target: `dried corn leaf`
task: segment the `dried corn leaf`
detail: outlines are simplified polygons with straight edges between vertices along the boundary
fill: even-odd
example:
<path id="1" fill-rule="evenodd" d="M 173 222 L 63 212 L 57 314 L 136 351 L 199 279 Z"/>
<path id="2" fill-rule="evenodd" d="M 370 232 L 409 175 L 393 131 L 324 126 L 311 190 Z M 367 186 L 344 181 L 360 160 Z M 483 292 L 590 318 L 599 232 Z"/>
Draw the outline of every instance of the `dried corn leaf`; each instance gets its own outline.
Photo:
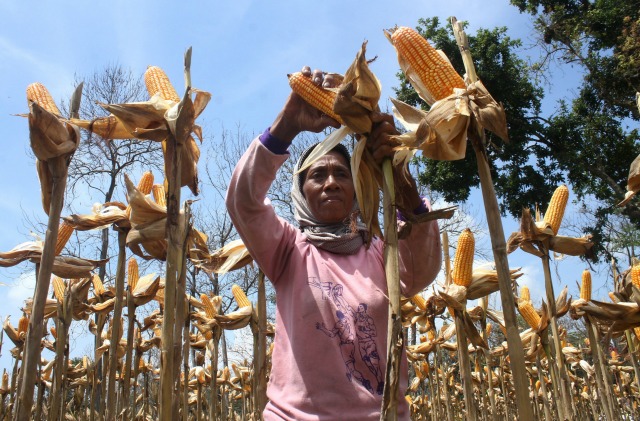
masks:
<path id="1" fill-rule="evenodd" d="M 338 94 L 334 103 L 334 112 L 340 116 L 346 125 L 356 133 L 361 134 L 366 134 L 370 132 L 373 124 L 370 117 L 371 113 L 379 111 L 378 103 L 380 98 L 382 88 L 380 82 L 369 68 L 366 58 L 366 42 L 364 42 L 356 56 L 356 58 L 344 75 L 343 81 L 338 90 Z"/>
<path id="2" fill-rule="evenodd" d="M 29 126 L 31 147 L 37 159 L 45 162 L 51 159 L 71 154 L 75 151 L 79 144 L 80 136 L 79 130 L 76 126 L 66 123 L 55 115 L 49 112 L 34 102 L 30 102 Z"/>
<path id="3" fill-rule="evenodd" d="M 19 244 L 8 252 L 0 252 L 0 267 L 12 267 L 24 261 L 32 258 L 41 256 L 44 243 L 41 241 L 32 241 L 28 242 L 24 242 Z"/>
<path id="4" fill-rule="evenodd" d="M 485 269 L 475 269 L 472 274 L 472 280 L 466 291 L 467 299 L 472 300 L 484 297 L 499 290 L 497 271 Z M 512 282 L 513 282 L 523 275 L 519 268 L 517 269 L 510 269 L 510 277 Z"/>
<path id="5" fill-rule="evenodd" d="M 155 296 L 159 288 L 160 284 L 160 277 L 153 273 L 143 276 L 138 280 L 134 289 L 132 292 L 133 299 L 135 306 L 141 306 L 151 301 Z"/>
<path id="6" fill-rule="evenodd" d="M 128 224 L 128 218 L 125 209 L 127 208 L 122 204 L 113 203 L 109 204 L 96 204 L 92 209 L 92 214 L 80 215 L 75 214 L 61 218 L 69 223 L 78 231 L 82 231 L 106 228 L 113 224 Z"/>
<path id="7" fill-rule="evenodd" d="M 627 186 L 626 185 L 627 192 L 623 201 L 619 202 L 617 206 L 623 206 L 627 204 L 640 190 L 640 155 L 638 155 L 631 164 L 629 171 Z"/>
<path id="8" fill-rule="evenodd" d="M 68 119 L 69 122 L 92 133 L 96 134 L 102 138 L 107 140 L 116 139 L 126 139 L 134 137 L 132 133 L 119 121 L 117 117 L 113 115 L 108 115 L 110 116 L 97 118 L 91 121 L 79 119 Z"/>
<path id="9" fill-rule="evenodd" d="M 471 110 L 480 126 L 495 134 L 507 143 L 508 141 L 508 132 L 505 111 L 501 104 L 497 103 L 484 86 L 479 80 L 474 83 L 469 84 L 467 88 L 467 92 L 469 96 L 469 103 Z"/>

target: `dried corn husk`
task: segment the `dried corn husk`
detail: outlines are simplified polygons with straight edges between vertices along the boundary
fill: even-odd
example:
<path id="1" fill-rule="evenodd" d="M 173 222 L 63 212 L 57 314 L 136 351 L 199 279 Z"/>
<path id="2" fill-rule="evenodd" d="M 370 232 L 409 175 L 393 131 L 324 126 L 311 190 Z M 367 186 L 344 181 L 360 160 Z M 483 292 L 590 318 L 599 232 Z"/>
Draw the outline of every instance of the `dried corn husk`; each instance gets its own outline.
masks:
<path id="1" fill-rule="evenodd" d="M 631 164 L 629 171 L 628 180 L 627 187 L 626 185 L 627 192 L 624 199 L 616 206 L 623 206 L 627 204 L 640 190 L 640 155 L 638 155 Z"/>
<path id="2" fill-rule="evenodd" d="M 107 228 L 113 224 L 121 225 L 124 224 L 128 225 L 128 220 L 126 212 L 126 207 L 123 203 L 117 202 L 111 202 L 103 204 L 96 203 L 93 207 L 91 214 L 81 215 L 75 214 L 61 218 L 65 221 L 74 226 L 75 230 L 82 231 Z"/>
<path id="3" fill-rule="evenodd" d="M 32 258 L 41 256 L 43 250 L 44 242 L 39 240 L 36 240 L 19 244 L 8 252 L 0 252 L 0 267 L 12 267 L 24 261 Z"/>
<path id="4" fill-rule="evenodd" d="M 50 113 L 35 102 L 30 102 L 29 124 L 30 140 L 31 147 L 36 157 L 36 166 L 41 186 L 43 211 L 48 215 L 50 206 L 54 174 L 51 173 L 51 169 L 47 162 L 52 159 L 61 158 L 68 159 L 76 150 L 80 141 L 80 133 L 78 127 L 65 122 L 54 114 Z M 55 174 L 56 177 L 66 176 L 66 168 L 63 174 Z"/>

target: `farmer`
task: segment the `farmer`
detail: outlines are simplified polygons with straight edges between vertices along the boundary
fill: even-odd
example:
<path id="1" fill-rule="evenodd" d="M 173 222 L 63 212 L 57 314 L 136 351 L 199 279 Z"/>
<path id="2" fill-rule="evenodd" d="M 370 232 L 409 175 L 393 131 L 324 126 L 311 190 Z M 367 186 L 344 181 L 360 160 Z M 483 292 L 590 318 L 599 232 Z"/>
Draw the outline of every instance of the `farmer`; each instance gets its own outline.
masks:
<path id="1" fill-rule="evenodd" d="M 272 366 L 267 393 L 269 400 L 264 412 L 264 420 L 379 420 L 383 389 L 378 372 L 385 373 L 388 306 L 387 288 L 383 258 L 384 242 L 376 237 L 367 245 L 369 235 L 364 224 L 359 220 L 348 150 L 341 144 L 295 177 L 292 184 L 292 197 L 297 225 L 293 225 L 278 217 L 266 197 L 278 169 L 289 158 L 288 147 L 299 133 L 306 131 L 319 132 L 329 127 L 339 127 L 339 123 L 309 105 L 293 91 L 270 128 L 254 140 L 237 165 L 230 182 L 226 203 L 232 221 L 250 253 L 273 285 L 276 293 L 276 333 L 272 359 Z M 434 280 L 441 266 L 441 248 L 437 223 L 432 221 L 413 225 L 407 238 L 399 241 L 399 262 L 402 294 L 410 297 L 421 291 Z M 380 114 L 375 117 L 375 123 L 368 140 L 368 148 L 378 162 L 393 155 L 392 148 L 398 143 L 391 138 L 397 133 L 391 116 Z M 397 202 L 404 215 L 428 212 L 429 204 L 419 196 L 414 180 L 396 176 Z M 409 411 L 404 396 L 408 380 L 407 360 L 403 350 L 399 393 L 397 397 L 399 420 L 409 420 Z M 345 338 L 352 338 L 355 329 L 358 352 L 349 352 L 347 371 L 365 377 L 354 382 L 345 372 Z M 320 86 L 333 86 L 335 80 L 307 67 L 302 71 Z M 326 331 L 340 333 L 340 343 L 331 338 Z M 302 155 L 296 167 L 300 167 L 311 148 Z M 321 328 L 334 325 L 333 331 Z"/>

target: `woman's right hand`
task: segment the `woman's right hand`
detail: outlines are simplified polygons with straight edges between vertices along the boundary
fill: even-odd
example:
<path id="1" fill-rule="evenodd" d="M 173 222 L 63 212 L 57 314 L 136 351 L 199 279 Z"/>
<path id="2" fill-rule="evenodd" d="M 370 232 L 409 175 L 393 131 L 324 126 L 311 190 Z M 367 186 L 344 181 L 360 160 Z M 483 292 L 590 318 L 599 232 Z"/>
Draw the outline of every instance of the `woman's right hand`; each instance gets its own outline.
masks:
<path id="1" fill-rule="evenodd" d="M 340 128 L 340 123 L 334 119 L 328 116 L 309 104 L 300 96 L 294 92 L 291 92 L 282 109 L 276 118 L 270 129 L 271 135 L 290 144 L 296 136 L 303 131 L 320 132 L 329 127 Z M 303 75 L 311 78 L 316 85 L 328 88 L 338 86 L 341 80 L 340 75 L 330 74 L 325 74 L 319 70 L 315 70 L 312 72 L 309 66 L 305 66 L 302 70 Z"/>

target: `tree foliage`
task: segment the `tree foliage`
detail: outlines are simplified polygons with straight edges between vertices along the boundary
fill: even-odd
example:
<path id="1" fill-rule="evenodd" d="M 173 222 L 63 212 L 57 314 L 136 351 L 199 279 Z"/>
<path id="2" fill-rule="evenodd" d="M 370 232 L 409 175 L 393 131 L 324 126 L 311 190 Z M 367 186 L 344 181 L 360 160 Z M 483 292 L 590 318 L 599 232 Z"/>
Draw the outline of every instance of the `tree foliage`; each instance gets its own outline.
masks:
<path id="1" fill-rule="evenodd" d="M 488 137 L 493 146 L 489 150 L 495 184 L 503 213 L 518 217 L 523 207 L 545 206 L 556 186 L 564 182 L 571 185 L 579 200 L 590 205 L 594 218 L 584 221 L 581 230 L 592 233 L 599 245 L 612 241 L 611 231 L 605 229 L 608 219 L 616 212 L 615 205 L 624 195 L 629 165 L 638 152 L 640 137 L 637 127 L 638 111 L 635 107 L 635 93 L 638 89 L 639 25 L 640 2 L 634 0 L 630 5 L 612 1 L 576 2 L 514 0 L 512 4 L 535 16 L 535 27 L 544 48 L 538 62 L 531 66 L 520 56 L 521 42 L 507 37 L 506 28 L 481 29 L 469 37 L 470 47 L 479 77 L 495 98 L 504 105 L 509 129 L 510 143 L 501 143 L 496 137 Z M 451 201 L 467 200 L 471 189 L 478 186 L 474 154 L 469 152 L 464 160 L 449 162 L 427 161 L 420 179 Z M 577 97 L 560 99 L 553 111 L 544 113 L 540 107 L 545 94 L 539 74 L 548 70 L 548 64 L 554 60 L 580 67 L 583 77 Z M 441 25 L 437 18 L 419 20 L 418 31 L 451 59 L 454 67 L 463 75 L 464 70 L 458 49 L 450 29 Z M 396 92 L 400 100 L 414 104 L 421 101 L 401 74 Z M 640 227 L 639 201 L 633 201 L 622 211 L 636 227 Z"/>

